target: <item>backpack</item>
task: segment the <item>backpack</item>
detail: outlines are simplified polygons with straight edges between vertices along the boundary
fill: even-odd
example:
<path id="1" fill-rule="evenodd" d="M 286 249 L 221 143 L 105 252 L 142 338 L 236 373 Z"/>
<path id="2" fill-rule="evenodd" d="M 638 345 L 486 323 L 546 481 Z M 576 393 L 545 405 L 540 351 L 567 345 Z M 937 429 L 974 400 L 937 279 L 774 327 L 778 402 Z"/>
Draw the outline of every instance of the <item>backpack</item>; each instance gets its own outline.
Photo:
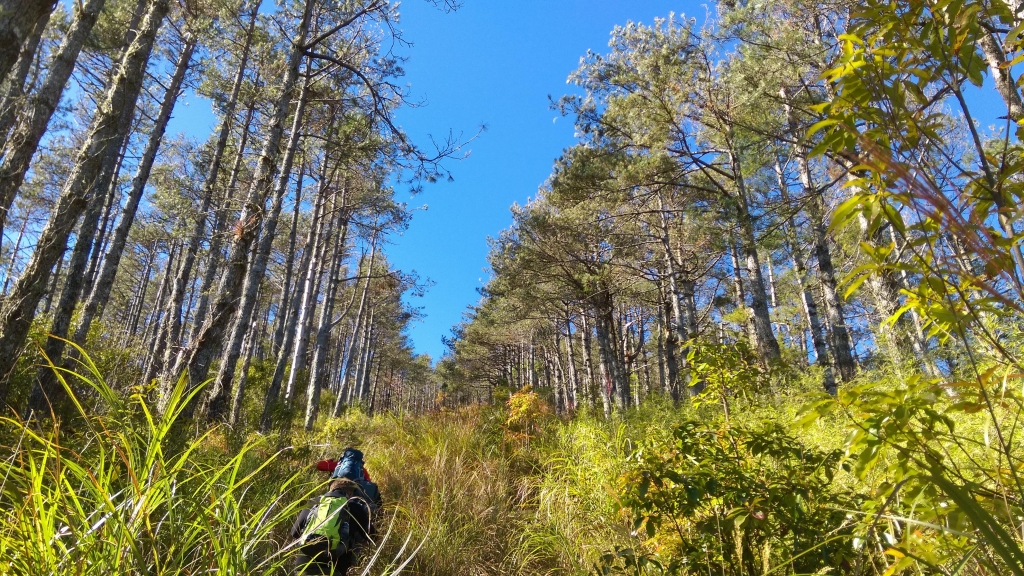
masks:
<path id="1" fill-rule="evenodd" d="M 302 537 L 303 546 L 326 544 L 328 550 L 335 554 L 344 554 L 349 548 L 351 535 L 349 523 L 342 520 L 342 514 L 349 499 L 345 497 L 322 496 L 319 501 L 310 511 Z"/>
<path id="2" fill-rule="evenodd" d="M 336 466 L 332 474 L 332 478 L 346 478 L 358 482 L 364 480 L 363 471 L 363 455 L 361 451 L 351 448 L 347 448 Z"/>

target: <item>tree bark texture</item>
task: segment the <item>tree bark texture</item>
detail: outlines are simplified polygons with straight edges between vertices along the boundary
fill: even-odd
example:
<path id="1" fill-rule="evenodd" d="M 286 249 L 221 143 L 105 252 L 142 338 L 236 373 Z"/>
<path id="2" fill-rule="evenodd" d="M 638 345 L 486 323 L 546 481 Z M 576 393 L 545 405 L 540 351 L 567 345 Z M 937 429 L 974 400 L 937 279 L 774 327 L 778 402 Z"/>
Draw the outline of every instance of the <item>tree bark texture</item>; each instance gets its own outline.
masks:
<path id="1" fill-rule="evenodd" d="M 289 186 L 293 161 L 300 142 L 302 125 L 310 81 L 307 76 L 300 93 L 294 116 L 293 125 L 282 163 L 277 185 L 274 192 L 270 213 L 265 222 L 254 261 L 247 273 L 241 303 L 227 343 L 218 375 L 215 380 L 208 415 L 210 419 L 218 419 L 226 415 L 236 365 L 240 352 L 246 329 L 250 322 L 257 303 L 257 294 L 266 272 L 267 265 L 276 235 L 276 229 L 284 198 Z M 304 177 L 304 163 L 300 168 L 297 188 L 302 188 Z"/>
<path id="2" fill-rule="evenodd" d="M 135 38 L 125 52 L 103 101 L 99 106 L 71 172 L 52 211 L 50 220 L 40 234 L 33 255 L 11 293 L 4 301 L 4 308 L 0 315 L 0 379 L 5 379 L 10 375 L 25 339 L 53 266 L 65 250 L 69 236 L 77 220 L 88 204 L 88 197 L 110 151 L 117 150 L 130 125 L 122 111 L 134 108 L 141 89 L 146 67 L 157 32 L 169 8 L 169 0 L 153 0 Z M 5 396 L 6 384 L 0 392 L 0 397 Z"/>
<path id="3" fill-rule="evenodd" d="M 304 8 L 289 55 L 275 111 L 267 125 L 267 139 L 260 156 L 252 185 L 242 207 L 222 277 L 208 318 L 172 373 L 178 373 L 187 368 L 190 387 L 198 386 L 206 377 L 210 363 L 223 341 L 223 337 L 237 311 L 249 254 L 263 220 L 264 203 L 273 182 L 274 171 L 280 152 L 280 145 L 303 54 L 303 49 L 310 26 L 314 1 L 306 0 Z"/>
<path id="4" fill-rule="evenodd" d="M 0 234 L 1 238 L 9 209 L 24 180 L 32 159 L 61 98 L 68 80 L 73 72 L 78 55 L 90 33 L 106 0 L 86 0 L 81 4 L 77 4 L 74 19 L 51 63 L 46 78 L 38 91 L 30 97 L 19 114 L 15 128 L 6 144 L 0 169 Z M 110 113 L 109 109 L 97 110 L 97 118 Z M 136 80 L 141 86 L 141 72 Z M 108 97 L 113 96 L 113 92 L 108 92 Z M 12 0 L 2 0 L 6 4 Z M 21 0 L 13 0 L 17 5 Z M 122 66 L 128 61 L 123 59 Z M 95 121 L 92 128 L 97 128 Z"/>
<path id="5" fill-rule="evenodd" d="M 181 90 L 196 47 L 196 38 L 190 34 L 178 59 L 168 87 L 163 96 L 160 108 L 149 136 L 146 147 L 136 169 L 128 199 L 95 283 L 92 289 L 73 338 L 77 344 L 84 344 L 93 321 L 101 316 L 109 300 L 110 294 L 136 214 L 149 178 L 168 123 Z"/>
<path id="6" fill-rule="evenodd" d="M 805 317 L 810 330 L 817 362 L 822 367 L 823 373 L 822 385 L 825 390 L 831 394 L 836 394 L 836 385 L 827 346 L 825 335 L 818 312 L 817 303 L 809 286 L 809 279 L 802 247 L 796 235 L 796 225 L 791 214 L 784 227 L 784 234 L 793 262 L 793 266 L 796 276 L 797 287 L 800 293 Z M 789 204 L 788 188 L 781 163 L 776 158 L 775 166 L 780 195 L 784 204 Z"/>
<path id="7" fill-rule="evenodd" d="M 4 46 L 0 51 L 0 84 L 6 81 L 18 58 L 22 47 L 30 38 L 38 22 L 49 15 L 56 5 L 55 0 L 0 0 L 0 46 Z"/>
<path id="8" fill-rule="evenodd" d="M 45 12 L 36 22 L 29 36 L 22 45 L 15 68 L 8 81 L 7 90 L 0 102 L 0 141 L 5 142 L 20 108 L 26 85 L 33 64 L 36 60 L 36 54 L 43 34 L 49 21 L 52 12 Z"/>
<path id="9" fill-rule="evenodd" d="M 260 422 L 261 431 L 267 432 L 272 424 L 273 411 L 277 404 L 289 356 L 286 352 L 291 350 L 294 342 L 295 328 L 298 319 L 302 298 L 302 291 L 295 288 L 289 308 L 286 312 L 288 319 L 281 352 L 278 356 L 271 382 L 267 390 Z M 305 271 L 311 259 L 317 243 L 320 224 L 322 220 L 322 215 L 326 207 L 327 198 L 322 195 L 324 191 L 321 187 L 314 201 L 314 208 L 311 223 L 304 245 L 298 271 Z"/>

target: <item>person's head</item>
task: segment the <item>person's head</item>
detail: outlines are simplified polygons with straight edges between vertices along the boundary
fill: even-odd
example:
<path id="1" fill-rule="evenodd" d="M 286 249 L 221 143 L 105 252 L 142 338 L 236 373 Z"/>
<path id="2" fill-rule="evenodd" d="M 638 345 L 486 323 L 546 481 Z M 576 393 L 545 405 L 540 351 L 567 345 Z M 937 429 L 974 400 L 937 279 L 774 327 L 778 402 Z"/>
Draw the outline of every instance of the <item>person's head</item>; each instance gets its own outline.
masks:
<path id="1" fill-rule="evenodd" d="M 328 491 L 333 492 L 338 491 L 345 495 L 350 497 L 355 495 L 355 494 L 358 489 L 358 484 L 347 478 L 341 478 L 333 480 L 329 485 Z"/>

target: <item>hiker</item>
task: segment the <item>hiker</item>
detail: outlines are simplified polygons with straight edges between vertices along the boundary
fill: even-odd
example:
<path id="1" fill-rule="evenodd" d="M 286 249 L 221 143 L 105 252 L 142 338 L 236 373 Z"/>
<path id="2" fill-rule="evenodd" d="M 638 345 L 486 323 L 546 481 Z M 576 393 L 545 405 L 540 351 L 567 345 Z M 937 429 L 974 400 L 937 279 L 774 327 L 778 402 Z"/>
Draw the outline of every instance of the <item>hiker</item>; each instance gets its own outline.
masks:
<path id="1" fill-rule="evenodd" d="M 291 530 L 291 537 L 299 541 L 299 552 L 297 556 L 297 575 L 326 575 L 343 576 L 358 560 L 358 549 L 369 540 L 371 517 L 370 506 L 362 496 L 362 488 L 353 480 L 346 478 L 332 479 L 326 494 L 310 500 L 310 506 L 299 514 Z"/>
<path id="2" fill-rule="evenodd" d="M 382 500 L 378 487 L 371 479 L 369 472 L 365 468 L 362 451 L 349 447 L 343 451 L 342 456 L 337 460 L 324 460 L 317 463 L 317 469 L 321 471 L 332 471 L 332 479 L 345 478 L 353 481 L 362 489 L 362 495 L 371 506 L 373 512 L 380 508 Z"/>

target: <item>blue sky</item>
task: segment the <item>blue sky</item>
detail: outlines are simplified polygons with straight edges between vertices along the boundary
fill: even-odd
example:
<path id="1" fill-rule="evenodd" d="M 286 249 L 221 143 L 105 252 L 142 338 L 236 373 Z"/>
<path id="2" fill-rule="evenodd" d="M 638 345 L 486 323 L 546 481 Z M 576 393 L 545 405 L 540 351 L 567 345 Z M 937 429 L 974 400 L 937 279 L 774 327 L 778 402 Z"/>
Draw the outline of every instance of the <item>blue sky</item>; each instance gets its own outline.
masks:
<path id="1" fill-rule="evenodd" d="M 424 193 L 410 200 L 410 205 L 428 204 L 428 210 L 417 212 L 408 231 L 389 248 L 390 259 L 400 268 L 415 271 L 436 283 L 423 298 L 410 299 L 410 304 L 422 307 L 426 317 L 410 330 L 417 350 L 438 359 L 443 351 L 441 340 L 460 319 L 467 306 L 479 301 L 477 290 L 486 279 L 487 236 L 495 236 L 511 223 L 509 206 L 535 195 L 561 151 L 573 143 L 573 124 L 549 108 L 548 96 L 558 97 L 570 90 L 565 80 L 588 49 L 605 51 L 612 27 L 630 20 L 648 22 L 671 11 L 703 16 L 705 8 L 699 4 L 648 0 L 518 0 L 467 0 L 457 12 L 444 14 L 424 0 L 406 0 L 402 6 L 402 30 L 415 45 L 407 52 L 406 78 L 415 97 L 426 99 L 428 106 L 401 111 L 399 121 L 415 139 L 428 135 L 445 136 L 449 128 L 470 138 L 483 123 L 488 129 L 470 144 L 471 157 L 450 165 L 456 181 L 428 186 Z"/>

